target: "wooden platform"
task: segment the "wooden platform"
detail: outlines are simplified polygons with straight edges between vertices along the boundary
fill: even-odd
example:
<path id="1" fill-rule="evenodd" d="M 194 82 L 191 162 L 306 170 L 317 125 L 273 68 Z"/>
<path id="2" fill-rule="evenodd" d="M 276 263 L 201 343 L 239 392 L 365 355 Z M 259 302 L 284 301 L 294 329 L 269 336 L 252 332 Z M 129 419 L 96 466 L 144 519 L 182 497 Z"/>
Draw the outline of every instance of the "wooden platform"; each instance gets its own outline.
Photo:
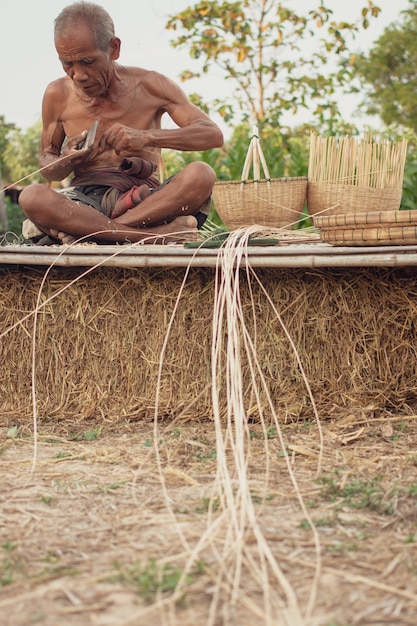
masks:
<path id="1" fill-rule="evenodd" d="M 88 245 L 56 246 L 5 245 L 0 247 L 0 265 L 19 265 L 69 267 L 92 267 L 96 265 L 107 267 L 124 267 L 128 268 L 141 267 L 216 267 L 222 252 L 221 248 L 208 248 L 192 249 L 179 245 L 143 245 L 127 246 L 86 244 Z M 275 246 L 251 246 L 248 250 L 248 261 L 252 267 L 283 268 L 398 267 L 417 266 L 417 246 L 377 246 L 339 247 L 319 242 L 313 243 L 282 244 Z"/>

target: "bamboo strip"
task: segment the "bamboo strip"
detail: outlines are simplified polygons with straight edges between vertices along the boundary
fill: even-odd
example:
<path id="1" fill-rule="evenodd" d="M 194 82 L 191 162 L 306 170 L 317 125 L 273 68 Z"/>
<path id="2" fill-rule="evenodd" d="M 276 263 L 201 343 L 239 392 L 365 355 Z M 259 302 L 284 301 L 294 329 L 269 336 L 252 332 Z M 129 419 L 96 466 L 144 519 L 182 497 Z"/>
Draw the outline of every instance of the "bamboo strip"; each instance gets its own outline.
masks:
<path id="1" fill-rule="evenodd" d="M 310 147 L 308 173 L 309 182 L 339 183 L 364 187 L 402 189 L 407 147 L 407 141 L 403 140 L 398 143 L 386 142 L 378 142 L 371 134 L 367 134 L 361 139 L 346 136 L 338 139 L 334 137 L 320 137 L 312 133 L 310 140 Z"/>

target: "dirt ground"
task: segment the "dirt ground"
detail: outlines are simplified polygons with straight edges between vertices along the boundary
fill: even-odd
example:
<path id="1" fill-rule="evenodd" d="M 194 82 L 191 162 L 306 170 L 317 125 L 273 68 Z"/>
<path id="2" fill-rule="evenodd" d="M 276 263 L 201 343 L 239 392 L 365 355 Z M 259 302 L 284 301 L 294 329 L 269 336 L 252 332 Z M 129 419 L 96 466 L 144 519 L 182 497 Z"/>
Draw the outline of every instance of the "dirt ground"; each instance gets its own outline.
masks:
<path id="1" fill-rule="evenodd" d="M 314 422 L 282 425 L 286 448 L 299 490 L 298 496 L 275 427 L 263 431 L 258 424 L 250 424 L 246 468 L 254 517 L 245 523 L 241 541 L 236 539 L 241 524 L 222 492 L 217 466 L 217 442 L 213 423 L 159 424 L 156 431 L 152 422 L 120 422 L 116 424 L 40 422 L 36 447 L 31 426 L 10 422 L 0 429 L 0 462 L 2 482 L 0 497 L 0 621 L 3 626 L 86 626 L 197 625 L 278 626 L 416 625 L 417 617 L 417 416 L 388 416 L 369 420 L 349 414 L 346 419 L 323 421 L 323 457 L 319 468 L 318 429 Z M 244 501 L 236 474 L 236 498 L 238 515 Z"/>

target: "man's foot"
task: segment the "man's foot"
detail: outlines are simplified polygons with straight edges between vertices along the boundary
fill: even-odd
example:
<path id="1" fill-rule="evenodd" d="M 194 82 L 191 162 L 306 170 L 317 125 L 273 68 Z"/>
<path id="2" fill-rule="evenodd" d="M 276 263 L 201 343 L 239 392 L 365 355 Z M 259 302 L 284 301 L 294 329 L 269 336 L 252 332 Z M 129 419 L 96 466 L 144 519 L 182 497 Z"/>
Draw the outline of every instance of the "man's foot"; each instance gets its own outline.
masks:
<path id="1" fill-rule="evenodd" d="M 195 241 L 198 237 L 197 219 L 193 216 L 180 216 L 168 223 L 146 229 L 141 228 L 135 229 L 141 233 L 139 237 L 132 236 L 134 231 L 126 232 L 126 242 L 149 244 L 183 243 L 187 241 Z M 49 232 L 52 237 L 60 240 L 63 245 L 71 245 L 80 238 L 67 233 L 50 228 Z M 116 237 L 114 243 L 121 240 Z M 93 239 L 100 239 L 99 235 Z M 83 237 L 83 242 L 87 239 Z"/>
<path id="2" fill-rule="evenodd" d="M 66 233 L 53 229 L 49 229 L 50 233 L 51 236 L 55 238 L 60 240 L 63 245 L 70 245 L 76 241 L 78 241 L 76 237 Z"/>
<path id="3" fill-rule="evenodd" d="M 179 243 L 183 243 L 187 241 L 193 241 L 197 240 L 198 236 L 197 220 L 194 216 L 188 215 L 190 216 L 182 216 L 178 217 L 166 224 L 158 226 L 150 227 L 147 229 L 139 229 L 144 235 L 141 243 L 155 243 L 162 244 L 175 242 Z M 149 237 L 145 235 L 145 231 L 149 231 Z"/>

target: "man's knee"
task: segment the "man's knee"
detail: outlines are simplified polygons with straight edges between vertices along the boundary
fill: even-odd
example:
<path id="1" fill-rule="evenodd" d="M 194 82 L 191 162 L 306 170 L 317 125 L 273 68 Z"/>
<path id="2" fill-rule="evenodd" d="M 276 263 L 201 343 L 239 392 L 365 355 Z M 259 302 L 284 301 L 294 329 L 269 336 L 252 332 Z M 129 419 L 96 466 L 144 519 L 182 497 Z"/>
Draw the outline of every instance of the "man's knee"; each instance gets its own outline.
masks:
<path id="1" fill-rule="evenodd" d="M 30 209 L 30 206 L 37 202 L 39 198 L 41 192 L 40 191 L 41 185 L 33 184 L 27 186 L 23 188 L 19 196 L 18 201 L 23 210 Z"/>
<path id="2" fill-rule="evenodd" d="M 35 218 L 38 213 L 39 207 L 45 205 L 46 195 L 50 190 L 42 184 L 32 184 L 23 188 L 19 196 L 18 202 L 26 216 L 29 218 Z"/>
<path id="3" fill-rule="evenodd" d="M 216 174 L 212 167 L 206 163 L 202 161 L 195 161 L 187 165 L 185 169 L 190 177 L 193 183 L 193 185 L 198 184 L 202 185 L 209 192 L 213 187 L 216 180 Z"/>

